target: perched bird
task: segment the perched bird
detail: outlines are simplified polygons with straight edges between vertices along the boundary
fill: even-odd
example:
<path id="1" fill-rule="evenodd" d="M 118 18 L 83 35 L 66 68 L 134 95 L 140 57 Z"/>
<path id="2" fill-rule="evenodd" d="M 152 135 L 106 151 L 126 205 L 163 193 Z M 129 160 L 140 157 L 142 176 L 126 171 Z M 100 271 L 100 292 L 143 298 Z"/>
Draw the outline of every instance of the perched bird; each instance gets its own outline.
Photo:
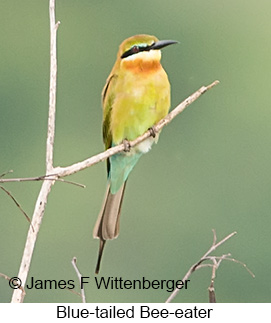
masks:
<path id="1" fill-rule="evenodd" d="M 116 61 L 106 83 L 102 93 L 103 113 L 103 138 L 106 149 L 131 140 L 135 139 L 150 129 L 160 120 L 167 115 L 170 105 L 170 84 L 166 73 L 160 63 L 162 48 L 178 42 L 171 40 L 163 40 L 159 41 L 155 36 L 145 35 L 143 34 L 130 37 L 122 42 L 119 48 Z M 158 134 L 153 133 L 153 136 L 144 141 L 129 151 L 119 153 L 110 157 L 107 161 L 108 184 L 105 199 L 94 228 L 93 237 L 100 239 L 100 243 L 96 271 L 98 274 L 102 255 L 106 240 L 117 238 L 119 231 L 119 224 L 121 208 L 126 182 L 129 174 L 141 156 L 143 154 L 149 151 L 154 141 L 158 140 Z"/>

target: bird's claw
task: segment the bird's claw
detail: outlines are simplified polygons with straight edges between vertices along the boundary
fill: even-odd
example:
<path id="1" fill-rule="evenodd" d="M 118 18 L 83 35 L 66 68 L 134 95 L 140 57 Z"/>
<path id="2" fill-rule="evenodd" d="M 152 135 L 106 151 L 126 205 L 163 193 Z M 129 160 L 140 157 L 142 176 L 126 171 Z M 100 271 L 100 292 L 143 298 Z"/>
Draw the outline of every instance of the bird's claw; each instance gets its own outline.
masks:
<path id="1" fill-rule="evenodd" d="M 128 153 L 129 151 L 130 153 L 131 147 L 131 146 L 128 140 L 126 139 L 124 139 L 123 142 L 124 148 L 124 152 Z"/>
<path id="2" fill-rule="evenodd" d="M 154 126 L 153 126 L 148 129 L 150 133 L 150 134 L 154 139 L 156 136 L 156 134 L 157 132 Z"/>

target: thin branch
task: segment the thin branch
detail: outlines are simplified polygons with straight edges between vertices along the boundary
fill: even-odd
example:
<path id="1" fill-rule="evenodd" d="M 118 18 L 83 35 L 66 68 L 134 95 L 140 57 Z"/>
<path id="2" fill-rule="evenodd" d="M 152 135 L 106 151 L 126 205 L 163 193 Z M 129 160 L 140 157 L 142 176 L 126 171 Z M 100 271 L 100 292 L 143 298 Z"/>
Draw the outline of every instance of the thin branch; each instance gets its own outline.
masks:
<path id="1" fill-rule="evenodd" d="M 53 180 L 55 180 L 55 177 L 53 177 L 50 175 L 41 175 L 43 176 L 32 177 L 16 178 L 11 178 L 1 179 L 0 177 L 0 183 L 16 182 L 20 182 L 35 181 Z"/>
<path id="2" fill-rule="evenodd" d="M 69 184 L 80 187 L 81 188 L 86 188 L 86 185 L 76 182 L 67 180 L 61 178 L 57 178 L 59 179 L 56 179 L 56 181 L 61 181 L 61 182 Z"/>
<path id="3" fill-rule="evenodd" d="M 81 287 L 81 295 L 80 295 L 82 299 L 82 302 L 85 303 L 86 303 L 86 300 L 84 288 L 83 288 L 81 283 L 82 279 L 82 276 L 77 266 L 76 261 L 77 263 L 77 258 L 75 257 L 74 256 L 71 262 L 73 266 L 78 277 L 79 283 Z"/>
<path id="4" fill-rule="evenodd" d="M 229 253 L 223 255 L 219 257 L 215 256 L 209 256 L 207 257 L 202 261 L 209 260 L 213 262 L 213 264 L 202 264 L 198 266 L 197 266 L 195 270 L 197 270 L 205 266 L 213 267 L 212 268 L 212 273 L 210 286 L 208 287 L 209 297 L 209 302 L 211 303 L 215 303 L 216 301 L 214 284 L 216 276 L 216 272 L 218 269 L 223 260 L 233 261 L 234 262 L 242 265 L 254 279 L 255 277 L 255 276 L 253 272 L 247 267 L 247 265 L 240 261 L 230 257 L 232 255 Z"/>
<path id="5" fill-rule="evenodd" d="M 213 234 L 213 241 L 212 245 L 215 245 L 217 240 L 217 237 L 216 232 L 213 228 L 212 230 Z"/>
<path id="6" fill-rule="evenodd" d="M 222 260 L 226 260 L 234 262 L 243 266 L 246 270 L 252 277 L 253 278 L 255 278 L 255 274 L 248 268 L 246 264 L 240 261 L 233 258 L 226 257 Z M 217 256 L 216 258 L 218 258 Z"/>
<path id="7" fill-rule="evenodd" d="M 19 271 L 18 276 L 22 282 L 22 286 L 24 287 L 26 282 L 29 271 L 33 253 L 38 234 L 42 221 L 48 196 L 52 186 L 53 181 L 44 181 L 41 188 L 39 195 L 36 202 L 35 207 L 33 214 L 32 220 L 32 224 L 34 232 L 31 227 L 29 228 L 26 240 L 26 242 Z M 21 290 L 14 290 L 11 302 L 14 303 L 22 303 L 25 295 L 21 293 Z"/>
<path id="8" fill-rule="evenodd" d="M 212 246 L 209 249 L 200 259 L 200 260 L 190 267 L 189 269 L 182 280 L 182 281 L 186 281 L 194 271 L 198 269 L 202 263 L 203 262 L 208 259 L 208 260 L 212 258 L 208 257 L 210 254 L 212 252 L 218 248 L 219 246 L 223 244 L 236 234 L 238 232 L 233 232 L 217 243 L 215 242 L 217 241 L 216 236 L 215 230 L 213 230 L 213 236 L 214 234 Z M 168 303 L 172 301 L 177 295 L 179 293 L 180 289 L 176 288 L 168 298 L 166 301 L 166 303 Z"/>
<path id="9" fill-rule="evenodd" d="M 211 247 L 202 258 L 206 258 L 210 253 L 216 249 L 221 245 L 223 244 L 232 237 L 237 234 L 237 231 L 233 232 L 220 241 L 221 242 L 216 243 L 216 233 L 214 229 L 213 228 L 214 239 L 213 243 Z"/>
<path id="10" fill-rule="evenodd" d="M 216 271 L 217 271 L 220 264 L 221 264 L 222 260 L 229 256 L 229 254 L 227 255 L 223 255 L 220 257 L 218 262 L 216 257 L 210 257 L 213 262 L 212 271 L 211 282 L 209 287 L 208 288 L 209 298 L 209 302 L 212 303 L 216 303 L 216 299 L 215 292 L 214 284 L 216 276 Z M 216 238 L 215 231 L 214 233 L 214 237 Z M 196 268 L 199 269 L 199 267 Z"/>
<path id="11" fill-rule="evenodd" d="M 25 217 L 30 224 L 32 228 L 33 232 L 34 230 L 34 229 L 31 223 L 31 219 L 29 217 L 23 209 L 19 203 L 12 194 L 1 185 L 0 184 L 0 188 L 12 199 L 15 204 L 19 209 Z"/>
<path id="12" fill-rule="evenodd" d="M 48 179 L 48 176 L 52 176 L 53 180 L 74 174 L 107 159 L 117 153 L 124 151 L 126 147 L 123 143 L 122 144 L 112 147 L 103 152 L 79 162 L 69 166 L 63 167 L 56 167 L 51 170 L 51 175 L 49 172 L 46 176 L 42 176 L 30 178 L 4 179 L 0 179 L 0 183 L 19 181 L 42 180 Z M 203 86 L 198 90 L 191 95 L 182 102 L 168 114 L 165 118 L 160 121 L 153 127 L 156 132 L 159 132 L 163 127 L 167 125 L 179 114 L 183 111 L 203 94 L 207 91 L 211 89 L 219 83 L 219 81 L 215 81 L 207 86 Z M 128 142 L 129 146 L 132 148 L 138 144 L 145 140 L 152 135 L 152 132 L 148 130 L 145 133 L 134 140 Z"/>
<path id="13" fill-rule="evenodd" d="M 7 171 L 1 174 L 0 177 L 1 178 L 7 175 L 8 174 L 13 172 L 13 170 L 8 170 L 10 171 Z"/>
<path id="14" fill-rule="evenodd" d="M 17 289 L 19 289 L 24 296 L 26 294 L 24 289 L 22 285 L 21 284 L 20 279 L 19 281 L 18 277 L 14 277 L 10 278 L 10 277 L 2 273 L 0 273 L 0 277 L 2 277 L 7 280 L 9 281 L 9 283 L 10 287 L 16 290 Z"/>
<path id="15" fill-rule="evenodd" d="M 215 276 L 216 268 L 215 264 L 214 263 L 212 270 L 212 276 L 210 286 L 208 287 L 209 299 L 209 303 L 216 303 L 216 298 L 214 284 L 214 280 L 213 276 Z"/>
<path id="16" fill-rule="evenodd" d="M 47 138 L 46 161 L 46 174 L 49 174 L 53 168 L 53 151 L 55 132 L 56 98 L 57 74 L 57 55 L 56 44 L 57 30 L 59 26 L 60 22 L 55 23 L 55 0 L 50 0 L 49 5 L 50 29 L 50 80 L 49 103 L 49 110 L 48 121 Z"/>
<path id="17" fill-rule="evenodd" d="M 59 181 L 77 186 L 82 187 L 80 188 L 85 188 L 87 187 L 83 184 L 72 181 L 61 179 L 63 178 L 59 178 L 57 174 L 47 174 L 49 175 L 45 175 L 34 177 L 16 178 L 1 179 L 1 175 L 0 178 L 0 183 L 16 182 L 20 182 L 37 181 L 43 181 L 48 180 L 55 181 Z"/>
<path id="18" fill-rule="evenodd" d="M 103 152 L 78 163 L 65 167 L 60 167 L 54 168 L 55 173 L 60 177 L 71 175 L 77 172 L 85 169 L 100 162 L 105 160 L 115 154 L 123 151 L 126 149 L 126 145 L 122 144 L 118 145 Z M 155 132 L 159 132 L 163 127 L 167 125 L 179 114 L 184 111 L 186 107 L 187 107 L 196 100 L 203 94 L 208 90 L 209 90 L 219 83 L 219 81 L 215 81 L 207 86 L 203 86 L 195 92 L 182 102 L 163 119 L 156 124 L 153 128 Z M 134 140 L 127 142 L 132 149 L 134 147 L 152 135 L 152 131 L 148 131 Z"/>
<path id="19" fill-rule="evenodd" d="M 70 292 L 75 295 L 81 298 L 82 298 L 82 295 L 78 292 L 77 292 L 73 289 L 69 289 L 66 287 L 65 289 L 69 292 Z"/>
<path id="20" fill-rule="evenodd" d="M 53 150 L 55 127 L 56 81 L 57 72 L 56 47 L 56 36 L 59 23 L 55 24 L 55 0 L 50 0 L 49 5 L 50 27 L 50 37 L 51 41 L 50 50 L 50 81 L 48 127 L 46 147 L 46 175 L 52 173 L 53 165 Z M 41 188 L 35 207 L 32 219 L 32 224 L 35 231 L 29 229 L 18 275 L 22 283 L 22 287 L 24 287 L 26 282 L 29 271 L 33 253 L 38 234 L 42 221 L 48 196 L 55 181 L 44 181 Z M 24 296 L 25 296 L 20 289 L 16 289 L 13 294 L 11 302 L 19 303 L 23 302 Z"/>

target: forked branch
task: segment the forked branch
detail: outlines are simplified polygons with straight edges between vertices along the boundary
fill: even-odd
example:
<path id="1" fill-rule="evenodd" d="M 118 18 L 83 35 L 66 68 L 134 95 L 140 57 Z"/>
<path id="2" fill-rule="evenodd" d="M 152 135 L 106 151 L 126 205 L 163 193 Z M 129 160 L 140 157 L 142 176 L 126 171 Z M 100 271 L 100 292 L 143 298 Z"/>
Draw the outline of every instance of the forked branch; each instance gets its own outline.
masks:
<path id="1" fill-rule="evenodd" d="M 241 264 L 248 272 L 254 279 L 255 275 L 247 268 L 246 264 L 232 258 L 231 259 L 231 254 L 225 254 L 221 256 L 214 256 L 210 255 L 211 253 L 235 235 L 237 234 L 237 232 L 233 232 L 217 243 L 217 238 L 215 230 L 213 230 L 213 242 L 211 246 L 207 252 L 193 265 L 189 269 L 181 281 L 186 281 L 191 276 L 193 272 L 204 267 L 211 267 L 212 269 L 211 281 L 210 285 L 208 289 L 209 293 L 209 302 L 212 303 L 216 302 L 214 283 L 216 275 L 216 272 L 223 260 L 227 260 L 235 262 Z M 172 301 L 177 295 L 181 291 L 177 287 L 171 294 L 165 302 L 168 303 Z M 203 263 L 207 261 L 210 263 Z"/>

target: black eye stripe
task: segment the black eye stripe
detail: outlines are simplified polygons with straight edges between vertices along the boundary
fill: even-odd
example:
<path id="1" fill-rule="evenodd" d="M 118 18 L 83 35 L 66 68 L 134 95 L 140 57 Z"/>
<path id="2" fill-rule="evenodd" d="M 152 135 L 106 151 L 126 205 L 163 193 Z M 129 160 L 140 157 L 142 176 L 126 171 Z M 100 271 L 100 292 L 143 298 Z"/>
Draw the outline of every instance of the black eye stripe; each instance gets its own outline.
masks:
<path id="1" fill-rule="evenodd" d="M 151 49 L 152 45 L 138 46 L 140 45 L 134 45 L 134 46 L 125 52 L 121 55 L 121 58 L 125 58 L 132 55 L 137 53 L 140 52 L 145 51 L 149 51 Z"/>

